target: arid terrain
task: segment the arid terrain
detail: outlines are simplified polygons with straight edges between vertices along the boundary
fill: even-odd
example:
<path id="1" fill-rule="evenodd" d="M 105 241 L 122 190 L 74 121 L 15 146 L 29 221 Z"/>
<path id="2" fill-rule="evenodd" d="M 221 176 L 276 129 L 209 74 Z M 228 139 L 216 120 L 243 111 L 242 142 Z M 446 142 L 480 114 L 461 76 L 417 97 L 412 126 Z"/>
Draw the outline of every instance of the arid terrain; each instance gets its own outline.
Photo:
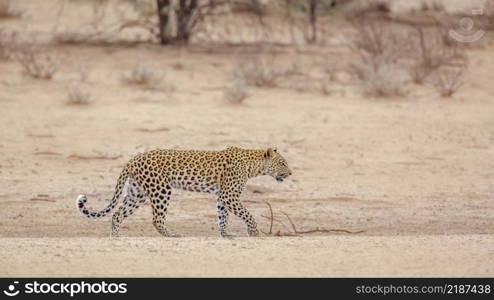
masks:
<path id="1" fill-rule="evenodd" d="M 246 56 L 255 53 L 276 60 L 280 65 L 296 62 L 302 68 L 325 64 L 340 68 L 353 59 L 336 21 L 331 47 L 311 45 L 265 47 L 222 45 L 161 46 L 148 43 L 71 44 L 47 42 L 54 29 L 54 19 L 61 1 L 18 0 L 15 7 L 23 11 L 23 17 L 0 19 L 0 28 L 10 28 L 34 36 L 57 62 L 57 71 L 49 81 L 28 77 L 14 58 L 0 61 L 0 276 L 326 276 L 459 276 L 494 276 L 494 62 L 492 36 L 485 36 L 481 46 L 467 48 L 468 63 L 463 86 L 449 98 L 442 97 L 430 86 L 409 85 L 406 97 L 368 97 L 347 71 L 338 72 L 323 93 L 310 88 L 266 87 L 248 87 L 248 98 L 236 104 L 225 101 L 225 89 L 231 85 L 233 73 Z M 294 174 L 281 184 L 266 175 L 250 180 L 242 199 L 265 233 L 260 238 L 247 238 L 243 223 L 232 216 L 230 230 L 239 237 L 222 240 L 217 234 L 215 199 L 207 194 L 174 191 L 168 217 L 168 227 L 184 236 L 179 238 L 162 238 L 152 225 L 150 204 L 146 204 L 123 223 L 120 239 L 109 239 L 111 216 L 94 221 L 84 218 L 74 205 L 78 194 L 88 194 L 88 205 L 94 209 L 103 209 L 113 194 L 117 177 L 125 163 L 136 153 L 157 148 L 220 150 L 229 146 L 260 149 L 275 146 L 285 156 Z M 126 77 L 139 64 L 161 71 L 160 88 L 149 88 L 129 83 Z M 61 21 L 73 26 L 91 14 L 91 8 L 68 0 Z M 70 104 L 70 88 L 89 95 L 86 104 Z M 268 234 L 270 213 L 266 201 L 271 204 L 275 217 L 272 234 Z M 284 213 L 288 214 L 298 231 L 323 230 L 292 236 L 293 229 Z M 310 85 L 302 78 L 289 85 Z M 325 229 L 341 229 L 359 233 L 329 231 Z M 453 1 L 460 6 L 466 1 Z"/>

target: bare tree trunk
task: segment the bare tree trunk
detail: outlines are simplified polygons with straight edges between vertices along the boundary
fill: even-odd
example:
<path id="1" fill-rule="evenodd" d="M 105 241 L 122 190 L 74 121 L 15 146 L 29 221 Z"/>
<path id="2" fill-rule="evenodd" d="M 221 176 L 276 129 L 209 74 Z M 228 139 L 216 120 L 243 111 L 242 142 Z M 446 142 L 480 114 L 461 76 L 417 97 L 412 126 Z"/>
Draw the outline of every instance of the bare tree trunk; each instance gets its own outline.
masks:
<path id="1" fill-rule="evenodd" d="M 176 40 L 183 42 L 187 42 L 190 37 L 190 30 L 189 26 L 190 20 L 195 11 L 197 7 L 197 0 L 189 0 L 191 1 L 183 0 L 179 0 L 179 10 L 177 14 L 177 35 Z M 189 2 L 188 4 L 187 6 L 187 2 Z"/>
<path id="2" fill-rule="evenodd" d="M 317 39 L 317 19 L 316 12 L 317 4 L 317 0 L 310 0 L 309 5 L 309 12 L 310 32 L 309 43 L 315 43 Z"/>
<path id="3" fill-rule="evenodd" d="M 159 34 L 160 42 L 162 45 L 166 45 L 170 43 L 170 40 L 168 35 L 167 34 L 167 29 L 169 16 L 168 11 L 170 8 L 170 0 L 157 0 L 158 15 L 159 21 Z M 165 8 L 167 8 L 166 12 Z"/>

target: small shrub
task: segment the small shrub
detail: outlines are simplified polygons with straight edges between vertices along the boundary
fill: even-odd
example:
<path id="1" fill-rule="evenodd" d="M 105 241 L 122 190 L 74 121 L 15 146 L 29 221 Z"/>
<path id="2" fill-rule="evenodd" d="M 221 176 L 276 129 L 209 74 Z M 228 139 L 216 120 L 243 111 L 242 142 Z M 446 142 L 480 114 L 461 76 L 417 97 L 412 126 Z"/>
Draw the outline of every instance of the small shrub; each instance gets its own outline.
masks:
<path id="1" fill-rule="evenodd" d="M 89 91 L 78 86 L 72 86 L 67 89 L 67 104 L 72 105 L 84 105 L 89 104 L 90 98 L 91 100 L 91 95 Z"/>
<path id="2" fill-rule="evenodd" d="M 124 75 L 122 79 L 124 83 L 143 87 L 144 88 L 152 90 L 160 90 L 166 92 L 170 92 L 174 90 L 173 85 L 167 82 L 163 74 L 159 71 L 155 69 L 148 66 L 143 65 L 139 65 L 128 73 Z"/>
<path id="3" fill-rule="evenodd" d="M 379 60 L 371 63 L 366 63 L 369 61 L 363 61 L 359 64 L 354 64 L 353 68 L 357 74 L 358 78 L 360 78 L 363 85 L 364 93 L 369 96 L 386 98 L 387 97 L 401 97 L 407 94 L 406 86 L 407 80 L 403 70 L 398 65 L 388 62 L 385 60 Z"/>
<path id="4" fill-rule="evenodd" d="M 351 18 L 362 18 L 369 15 L 374 14 L 386 14 L 391 12 L 389 1 L 377 0 L 372 1 L 353 1 L 347 6 L 346 11 L 346 15 Z"/>
<path id="5" fill-rule="evenodd" d="M 445 8 L 442 2 L 436 1 L 432 1 L 428 0 L 430 1 L 422 1 L 420 7 L 420 11 L 423 12 L 430 12 L 428 11 L 435 12 L 444 12 L 445 10 Z"/>
<path id="6" fill-rule="evenodd" d="M 11 55 L 12 41 L 13 33 L 2 28 L 0 28 L 0 60 L 5 60 L 10 59 Z"/>
<path id="7" fill-rule="evenodd" d="M 226 88 L 223 93 L 223 98 L 227 103 L 231 104 L 238 105 L 243 103 L 245 99 L 249 97 L 249 95 L 247 87 L 244 81 L 238 79 L 234 79 L 233 83 L 234 84 L 229 87 Z"/>
<path id="8" fill-rule="evenodd" d="M 272 59 L 268 59 L 257 56 L 249 56 L 244 58 L 236 65 L 233 77 L 237 80 L 244 81 L 248 86 L 263 87 L 278 87 L 281 79 L 293 73 L 293 68 L 286 68 L 275 65 Z"/>
<path id="9" fill-rule="evenodd" d="M 464 67 L 457 67 L 455 68 L 446 68 L 438 72 L 435 79 L 433 83 L 434 88 L 439 92 L 440 96 L 446 98 L 450 97 L 455 94 L 462 85 L 464 80 L 462 80 L 465 69 Z"/>
<path id="10" fill-rule="evenodd" d="M 15 58 L 15 53 L 17 53 L 22 46 L 26 44 L 25 40 L 28 36 L 21 36 L 21 32 L 8 28 L 0 28 L 0 60 L 9 60 Z"/>
<path id="11" fill-rule="evenodd" d="M 375 19 L 350 19 L 349 22 L 355 31 L 355 35 L 350 41 L 349 48 L 363 60 L 373 60 L 377 57 L 385 58 L 389 61 L 398 61 L 410 57 L 416 50 L 410 42 L 410 29 L 402 25 L 392 24 Z"/>
<path id="12" fill-rule="evenodd" d="M 18 48 L 14 54 L 14 56 L 21 65 L 23 67 L 24 73 L 31 77 L 36 79 L 47 80 L 51 80 L 56 72 L 58 71 L 58 65 L 55 58 L 51 55 L 32 45 L 24 45 Z"/>
<path id="13" fill-rule="evenodd" d="M 484 13 L 481 17 L 482 20 L 483 18 L 484 25 L 483 27 L 488 30 L 494 30 L 494 0 L 487 0 L 485 3 L 483 13 Z"/>
<path id="14" fill-rule="evenodd" d="M 381 97 L 404 96 L 407 92 L 405 88 L 408 78 L 400 62 L 411 52 L 409 43 L 408 45 L 407 33 L 404 28 L 388 24 L 374 20 L 360 20 L 350 22 L 356 31 L 356 35 L 350 45 L 352 50 L 357 56 L 354 63 L 351 65 L 351 69 L 362 85 L 365 94 L 374 97 Z"/>
<path id="15" fill-rule="evenodd" d="M 232 1 L 231 6 L 231 8 L 232 12 L 237 13 L 248 13 L 260 16 L 262 16 L 267 13 L 266 12 L 267 6 L 259 0 L 247 0 L 245 1 Z"/>
<path id="16" fill-rule="evenodd" d="M 462 50 L 454 44 L 450 44 L 444 37 L 440 29 L 427 34 L 421 26 L 414 26 L 413 29 L 417 35 L 412 35 L 410 42 L 416 44 L 415 48 L 418 50 L 413 57 L 414 61 L 409 70 L 409 74 L 415 84 L 423 84 L 429 76 L 444 66 L 450 66 L 456 64 L 466 64 L 466 57 Z"/>

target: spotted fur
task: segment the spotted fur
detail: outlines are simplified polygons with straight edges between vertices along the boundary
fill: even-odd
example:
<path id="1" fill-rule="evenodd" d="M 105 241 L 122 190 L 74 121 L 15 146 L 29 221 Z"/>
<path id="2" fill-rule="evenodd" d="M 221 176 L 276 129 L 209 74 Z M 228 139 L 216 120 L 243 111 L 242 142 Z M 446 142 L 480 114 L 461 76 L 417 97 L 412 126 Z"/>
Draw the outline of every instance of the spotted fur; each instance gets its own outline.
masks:
<path id="1" fill-rule="evenodd" d="M 87 199 L 85 195 L 80 195 L 77 199 L 77 205 L 80 211 L 88 218 L 98 218 L 106 215 L 115 208 L 126 183 L 128 183 L 127 192 L 124 198 L 123 203 L 113 215 L 111 236 L 118 236 L 120 226 L 123 220 L 130 215 L 149 197 L 152 206 L 154 227 L 164 236 L 174 236 L 165 226 L 166 215 L 173 188 L 190 191 L 211 193 L 217 196 L 217 208 L 219 231 L 222 237 L 227 236 L 226 229 L 230 212 L 245 221 L 249 236 L 258 236 L 257 225 L 253 217 L 240 201 L 240 196 L 244 189 L 248 179 L 262 175 L 270 175 L 279 181 L 292 174 L 286 161 L 275 149 L 270 148 L 266 150 L 248 150 L 235 147 L 230 147 L 222 151 L 192 151 L 170 150 L 155 150 L 140 154 L 131 159 L 125 166 L 118 179 L 114 196 L 107 207 L 99 212 L 89 210 L 86 206 Z"/>

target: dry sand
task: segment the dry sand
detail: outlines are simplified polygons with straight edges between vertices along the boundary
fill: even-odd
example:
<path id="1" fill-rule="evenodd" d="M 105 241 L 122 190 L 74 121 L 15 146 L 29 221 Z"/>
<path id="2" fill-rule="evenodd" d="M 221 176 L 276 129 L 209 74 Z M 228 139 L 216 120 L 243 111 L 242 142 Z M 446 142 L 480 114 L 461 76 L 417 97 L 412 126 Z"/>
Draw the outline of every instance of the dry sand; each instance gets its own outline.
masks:
<path id="1" fill-rule="evenodd" d="M 470 235 L 440 236 L 424 235 L 420 236 L 368 236 L 356 237 L 338 236 L 291 238 L 238 238 L 233 240 L 214 238 L 186 238 L 168 239 L 156 237 L 150 238 L 125 238 L 114 240 L 103 238 L 0 238 L 2 245 L 0 257 L 4 271 L 2 276 L 66 276 L 70 277 L 85 276 L 141 276 L 218 277 L 224 276 L 247 277 L 269 277 L 273 276 L 304 277 L 336 276 L 341 277 L 409 277 L 420 276 L 437 277 L 487 276 L 493 274 L 492 260 L 494 251 L 494 238 L 490 235 Z"/>
<path id="2" fill-rule="evenodd" d="M 453 98 L 442 100 L 432 88 L 413 86 L 407 98 L 379 100 L 365 97 L 357 85 L 345 80 L 332 82 L 330 95 L 281 89 L 254 89 L 244 104 L 235 106 L 223 102 L 222 95 L 238 56 L 235 49 L 225 48 L 208 51 L 196 46 L 187 48 L 148 46 L 77 46 L 51 46 L 62 65 L 52 81 L 40 81 L 25 77 L 16 61 L 0 61 L 0 276 L 494 276 L 494 85 L 494 59 L 492 46 L 470 49 L 468 53 L 471 63 L 465 84 Z M 268 229 L 266 200 L 271 203 L 276 215 L 286 226 L 275 222 L 275 231 L 290 231 L 281 211 L 288 213 L 301 231 L 320 227 L 365 231 L 357 235 L 338 233 L 305 235 L 301 237 L 276 237 L 220 239 L 217 235 L 214 197 L 204 194 L 175 191 L 168 219 L 170 228 L 185 236 L 177 239 L 161 238 L 152 226 L 150 205 L 144 205 L 122 225 L 122 239 L 109 240 L 111 217 L 95 221 L 84 219 L 74 205 L 77 194 L 88 194 L 90 207 L 103 208 L 112 195 L 117 176 L 128 159 L 136 153 L 155 148 L 197 149 L 222 149 L 229 145 L 256 149 L 275 145 L 287 159 L 295 175 L 280 184 L 268 177 L 260 177 L 250 181 L 244 197 L 245 206 L 255 215 L 263 231 Z M 170 94 L 122 84 L 122 75 L 140 63 L 149 64 L 163 71 L 176 89 Z M 41 1 L 19 1 L 19 5 L 32 12 L 20 20 L 2 21 L 15 27 L 49 34 L 48 9 L 35 10 Z M 90 90 L 92 97 L 90 105 L 66 105 L 66 87 L 75 84 Z M 319 53 L 317 48 L 284 50 L 278 55 L 280 60 L 312 61 Z M 346 48 L 334 46 L 330 55 L 320 55 L 325 62 L 337 64 L 349 58 Z M 240 236 L 246 235 L 242 223 L 232 217 L 232 231 Z M 79 82 L 81 64 L 88 70 L 86 83 Z"/>

